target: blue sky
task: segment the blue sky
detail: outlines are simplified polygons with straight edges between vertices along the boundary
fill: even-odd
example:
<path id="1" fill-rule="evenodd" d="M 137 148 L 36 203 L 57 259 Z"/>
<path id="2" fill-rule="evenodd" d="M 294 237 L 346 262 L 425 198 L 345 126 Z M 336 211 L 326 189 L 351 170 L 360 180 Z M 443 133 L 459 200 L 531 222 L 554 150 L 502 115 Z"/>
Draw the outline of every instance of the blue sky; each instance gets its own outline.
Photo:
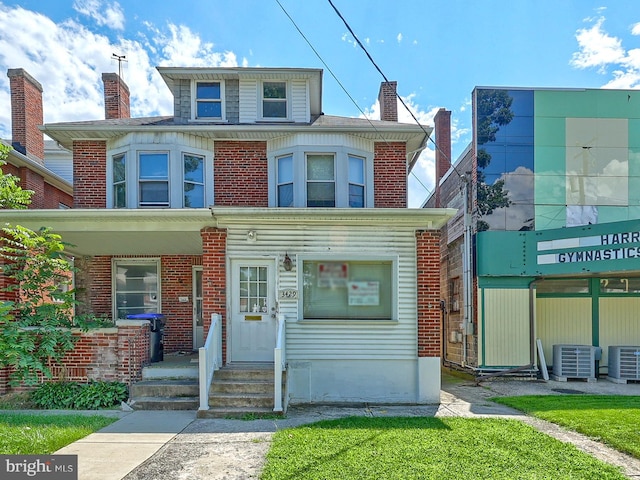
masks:
<path id="1" fill-rule="evenodd" d="M 131 91 L 132 117 L 173 113 L 170 93 L 154 68 L 158 66 L 222 66 L 311 67 L 324 69 L 323 111 L 331 115 L 377 117 L 377 94 L 382 77 L 356 43 L 328 0 L 185 0 L 181 2 L 158 0 L 0 0 L 0 65 L 5 73 L 0 78 L 0 138 L 11 138 L 7 68 L 24 68 L 43 85 L 45 123 L 104 118 L 101 74 L 119 69 L 112 55 L 126 55 L 122 74 Z M 332 0 L 388 79 L 398 81 L 398 91 L 420 122 L 431 126 L 434 113 L 442 106 L 452 111 L 453 159 L 457 158 L 471 140 L 470 96 L 474 86 L 640 88 L 640 8 L 636 0 L 395 0 Z M 434 153 L 431 146 L 421 157 L 409 182 L 409 206 L 418 207 L 433 188 Z M 400 107 L 400 121 L 414 121 Z M 289 15 L 307 40 L 296 29 Z"/>

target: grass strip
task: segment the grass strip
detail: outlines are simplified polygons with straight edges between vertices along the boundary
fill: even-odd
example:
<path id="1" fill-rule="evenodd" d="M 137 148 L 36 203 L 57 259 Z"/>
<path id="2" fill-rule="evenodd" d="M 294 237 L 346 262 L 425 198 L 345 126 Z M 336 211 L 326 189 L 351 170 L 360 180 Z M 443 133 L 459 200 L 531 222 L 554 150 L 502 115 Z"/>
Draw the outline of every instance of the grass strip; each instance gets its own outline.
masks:
<path id="1" fill-rule="evenodd" d="M 275 434 L 262 476 L 262 480 L 341 480 L 486 479 L 544 479 L 625 479 L 618 468 L 604 463 L 580 451 L 573 445 L 562 443 L 516 420 L 415 417 L 371 418 L 367 417 L 350 417 L 345 419 L 331 420 L 280 431 Z"/>
<path id="2" fill-rule="evenodd" d="M 112 423 L 117 419 L 100 416 L 70 415 L 24 414 L 3 413 L 0 417 L 0 454 L 49 454 Z"/>
<path id="3" fill-rule="evenodd" d="M 578 395 L 548 395 L 540 396 L 500 397 L 491 400 L 515 408 L 535 417 L 549 421 L 585 435 L 635 457 L 640 459 L 640 396 Z"/>

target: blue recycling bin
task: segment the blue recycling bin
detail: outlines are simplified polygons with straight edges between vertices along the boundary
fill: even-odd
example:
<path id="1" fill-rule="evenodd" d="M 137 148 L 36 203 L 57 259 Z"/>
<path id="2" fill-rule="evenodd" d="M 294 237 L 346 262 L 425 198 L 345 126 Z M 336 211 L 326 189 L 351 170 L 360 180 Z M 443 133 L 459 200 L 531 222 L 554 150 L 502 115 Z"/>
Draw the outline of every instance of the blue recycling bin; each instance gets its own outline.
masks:
<path id="1" fill-rule="evenodd" d="M 133 314 L 127 315 L 127 319 L 142 320 L 149 320 L 151 324 L 150 327 L 150 362 L 156 362 L 163 361 L 163 338 L 165 322 L 165 315 L 158 313 L 141 313 L 139 314 Z"/>

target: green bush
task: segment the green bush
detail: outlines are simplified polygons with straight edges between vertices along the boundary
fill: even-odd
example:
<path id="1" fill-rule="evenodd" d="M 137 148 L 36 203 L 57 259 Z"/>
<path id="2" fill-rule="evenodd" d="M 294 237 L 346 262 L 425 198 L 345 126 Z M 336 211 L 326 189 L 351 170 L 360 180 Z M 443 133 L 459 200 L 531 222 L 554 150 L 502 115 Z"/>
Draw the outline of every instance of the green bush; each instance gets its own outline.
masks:
<path id="1" fill-rule="evenodd" d="M 31 399 L 40 409 L 67 409 L 90 410 L 112 407 L 127 399 L 128 391 L 126 384 L 119 382 L 93 381 L 86 384 L 74 382 L 58 382 L 44 383 L 31 393 Z"/>

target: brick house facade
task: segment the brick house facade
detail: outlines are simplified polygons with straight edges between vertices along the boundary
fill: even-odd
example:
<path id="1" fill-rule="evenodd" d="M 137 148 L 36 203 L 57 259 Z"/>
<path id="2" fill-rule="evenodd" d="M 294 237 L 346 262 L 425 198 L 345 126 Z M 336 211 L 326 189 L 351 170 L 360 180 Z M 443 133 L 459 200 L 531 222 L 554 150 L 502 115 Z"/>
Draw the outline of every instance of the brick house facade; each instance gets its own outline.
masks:
<path id="1" fill-rule="evenodd" d="M 286 319 L 287 384 L 291 402 L 354 401 L 433 402 L 439 398 L 441 343 L 440 310 L 440 228 L 455 211 L 448 209 L 407 209 L 407 175 L 431 132 L 426 127 L 397 123 L 395 81 L 381 85 L 381 121 L 329 116 L 322 113 L 321 98 L 322 71 L 315 69 L 158 67 L 158 71 L 175 97 L 173 117 L 129 118 L 129 89 L 115 74 L 104 74 L 106 120 L 45 125 L 42 131 L 73 152 L 74 209 L 63 212 L 34 212 L 25 223 L 46 221 L 70 243 L 80 271 L 75 279 L 86 310 L 116 319 L 143 312 L 160 312 L 166 316 L 165 354 L 199 349 L 208 333 L 213 313 L 222 317 L 223 363 L 273 361 L 275 317 Z"/>

